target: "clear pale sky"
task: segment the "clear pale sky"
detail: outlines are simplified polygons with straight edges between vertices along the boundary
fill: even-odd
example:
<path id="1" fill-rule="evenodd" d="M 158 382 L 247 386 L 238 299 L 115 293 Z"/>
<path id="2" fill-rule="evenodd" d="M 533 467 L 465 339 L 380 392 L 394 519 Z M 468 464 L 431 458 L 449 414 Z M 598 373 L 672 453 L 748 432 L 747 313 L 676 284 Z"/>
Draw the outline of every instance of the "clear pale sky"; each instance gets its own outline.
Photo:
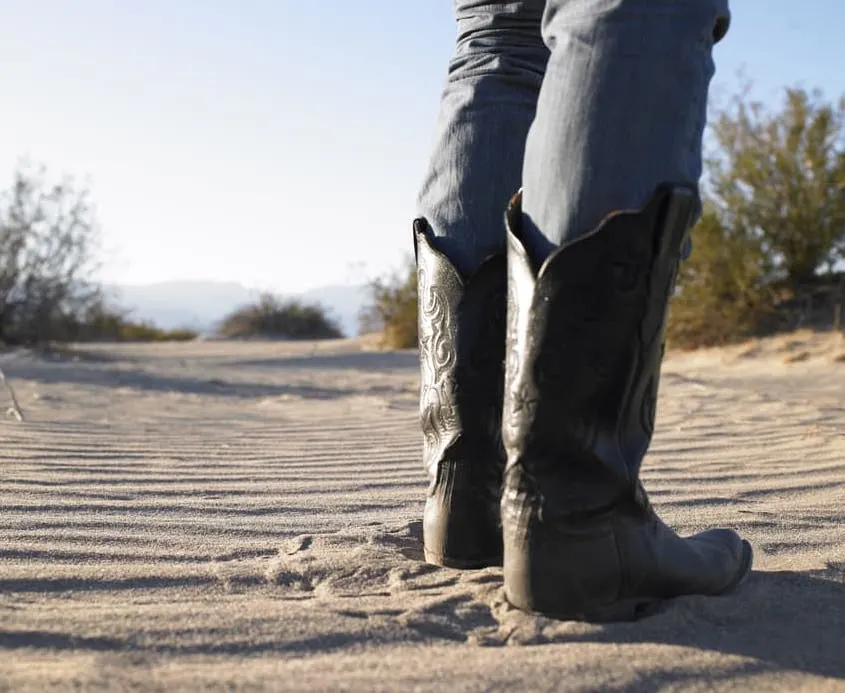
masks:
<path id="1" fill-rule="evenodd" d="M 418 185 L 427 160 L 440 93 L 455 34 L 450 0 L 0 0 L 0 183 L 5 187 L 21 158 L 45 164 L 53 174 L 71 174 L 89 181 L 98 206 L 107 252 L 104 279 L 136 284 L 171 279 L 235 280 L 252 287 L 294 292 L 322 285 L 358 281 L 398 266 L 410 249 L 410 228 Z M 740 68 L 757 85 L 757 96 L 773 102 L 784 85 L 820 86 L 829 98 L 845 93 L 845 0 L 734 0 L 732 32 L 717 48 L 715 90 L 731 94 Z"/>

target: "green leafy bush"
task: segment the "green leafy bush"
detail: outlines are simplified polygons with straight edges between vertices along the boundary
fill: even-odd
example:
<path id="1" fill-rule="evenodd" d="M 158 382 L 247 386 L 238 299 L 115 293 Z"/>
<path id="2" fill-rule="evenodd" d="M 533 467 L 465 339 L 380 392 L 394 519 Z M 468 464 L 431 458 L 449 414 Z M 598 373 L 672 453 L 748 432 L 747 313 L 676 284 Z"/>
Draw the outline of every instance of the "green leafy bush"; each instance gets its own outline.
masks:
<path id="1" fill-rule="evenodd" d="M 845 97 L 834 103 L 825 102 L 820 93 L 787 88 L 781 109 L 770 109 L 741 95 L 713 118 L 714 153 L 706 159 L 707 192 L 704 215 L 693 232 L 694 249 L 691 259 L 681 266 L 668 328 L 669 344 L 678 347 L 715 345 L 803 326 L 831 328 L 843 301 L 836 268 L 845 258 Z"/>

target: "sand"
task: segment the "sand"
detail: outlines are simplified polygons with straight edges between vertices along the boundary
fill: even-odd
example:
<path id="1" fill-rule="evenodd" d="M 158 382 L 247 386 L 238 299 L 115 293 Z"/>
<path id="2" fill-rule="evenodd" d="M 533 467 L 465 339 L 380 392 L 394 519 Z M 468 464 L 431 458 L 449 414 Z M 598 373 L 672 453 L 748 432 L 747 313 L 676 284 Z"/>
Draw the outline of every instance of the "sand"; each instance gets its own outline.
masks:
<path id="1" fill-rule="evenodd" d="M 677 599 L 643 622 L 597 626 L 525 615 L 504 604 L 500 569 L 465 572 L 430 567 L 421 561 L 420 518 L 426 481 L 420 463 L 414 352 L 369 352 L 361 340 L 300 344 L 201 342 L 180 345 L 98 346 L 51 357 L 18 350 L 0 354 L 0 364 L 15 389 L 26 420 L 2 419 L 0 432 L 0 691 L 104 690 L 311 691 L 845 691 L 845 368 L 843 343 L 808 333 L 734 348 L 673 355 L 666 361 L 656 437 L 642 475 L 660 514 L 683 534 L 716 525 L 736 528 L 751 540 L 756 552 L 755 571 L 733 596 Z"/>

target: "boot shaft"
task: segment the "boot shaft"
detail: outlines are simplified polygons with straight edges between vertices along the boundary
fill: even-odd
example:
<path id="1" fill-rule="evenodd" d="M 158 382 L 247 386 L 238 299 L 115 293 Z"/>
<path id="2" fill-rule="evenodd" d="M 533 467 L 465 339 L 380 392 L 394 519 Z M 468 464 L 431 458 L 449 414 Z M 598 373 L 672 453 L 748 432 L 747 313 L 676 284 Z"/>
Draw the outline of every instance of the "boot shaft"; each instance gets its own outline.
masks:
<path id="1" fill-rule="evenodd" d="M 507 367 L 504 404 L 503 439 L 508 454 L 507 471 L 543 478 L 543 494 L 557 498 L 556 508 L 574 512 L 590 512 L 636 492 L 639 466 L 652 438 L 667 307 L 684 244 L 697 203 L 697 194 L 689 187 L 663 186 L 642 210 L 617 212 L 607 217 L 595 231 L 558 249 L 541 263 L 530 257 L 520 237 L 521 211 L 518 194 L 508 210 L 508 292 Z"/>
<path id="2" fill-rule="evenodd" d="M 416 220 L 414 231 L 418 284 L 418 322 L 421 371 L 420 411 L 425 442 L 426 466 L 430 468 L 446 456 L 476 458 L 482 450 L 488 457 L 492 448 L 501 458 L 501 405 L 503 393 L 506 292 L 506 261 L 504 252 L 489 256 L 470 277 L 464 278 L 444 254 L 434 247 L 429 230 L 423 220 Z"/>

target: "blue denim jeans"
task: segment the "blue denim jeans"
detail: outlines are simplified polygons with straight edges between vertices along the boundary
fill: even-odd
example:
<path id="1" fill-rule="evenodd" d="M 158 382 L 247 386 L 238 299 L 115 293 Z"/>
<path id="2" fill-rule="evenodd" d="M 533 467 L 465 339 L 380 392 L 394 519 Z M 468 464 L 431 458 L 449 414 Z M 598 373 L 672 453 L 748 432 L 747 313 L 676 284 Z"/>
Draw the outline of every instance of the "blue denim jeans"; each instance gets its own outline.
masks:
<path id="1" fill-rule="evenodd" d="M 455 1 L 458 37 L 441 103 L 434 149 L 418 200 L 419 213 L 429 221 L 440 248 L 467 274 L 486 256 L 504 245 L 503 214 L 509 198 L 522 186 L 525 241 L 534 254 L 542 256 L 555 247 L 592 230 L 611 210 L 640 208 L 661 182 L 698 183 L 702 170 L 702 142 L 709 85 L 714 72 L 712 48 L 728 29 L 728 0 L 523 0 L 511 2 Z"/>

